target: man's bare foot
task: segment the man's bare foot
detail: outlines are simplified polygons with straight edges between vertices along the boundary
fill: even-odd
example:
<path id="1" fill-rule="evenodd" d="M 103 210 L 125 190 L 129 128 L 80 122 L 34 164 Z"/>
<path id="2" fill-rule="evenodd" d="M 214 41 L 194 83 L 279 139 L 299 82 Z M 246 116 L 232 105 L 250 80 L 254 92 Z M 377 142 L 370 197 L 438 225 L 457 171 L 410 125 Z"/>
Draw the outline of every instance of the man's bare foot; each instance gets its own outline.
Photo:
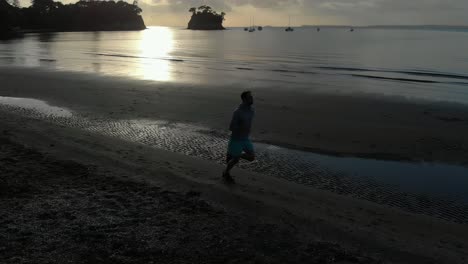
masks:
<path id="1" fill-rule="evenodd" d="M 228 172 L 224 171 L 222 176 L 225 181 L 229 183 L 235 183 L 234 179 L 231 176 Z"/>

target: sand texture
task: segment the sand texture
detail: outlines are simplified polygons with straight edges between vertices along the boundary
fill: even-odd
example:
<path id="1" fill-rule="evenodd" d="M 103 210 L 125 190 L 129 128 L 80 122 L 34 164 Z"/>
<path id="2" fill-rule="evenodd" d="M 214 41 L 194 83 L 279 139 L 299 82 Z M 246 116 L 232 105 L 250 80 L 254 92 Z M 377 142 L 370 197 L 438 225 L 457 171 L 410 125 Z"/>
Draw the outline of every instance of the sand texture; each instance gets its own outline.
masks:
<path id="1" fill-rule="evenodd" d="M 468 226 L 458 224 L 308 187 L 264 174 L 235 169 L 236 185 L 224 184 L 220 177 L 223 166 L 211 161 L 170 152 L 143 144 L 104 135 L 29 115 L 25 112 L 1 108 L 0 116 L 0 263 L 418 263 L 466 263 L 468 254 Z M 377 98 L 361 98 L 318 95 L 308 99 L 279 91 L 269 92 L 256 91 L 258 112 L 254 135 L 257 140 L 348 155 L 359 155 L 411 159 L 428 159 L 465 164 L 466 111 L 461 106 L 434 104 L 387 101 Z M 214 88 L 173 87 L 147 82 L 93 77 L 72 73 L 21 72 L 15 68 L 0 72 L 0 96 L 41 98 L 56 106 L 65 107 L 90 119 L 104 118 L 108 120 L 137 119 L 157 119 L 205 125 L 215 133 L 225 131 L 238 90 L 218 91 Z M 419 138 L 435 138 L 440 145 L 415 140 Z M 462 147 L 446 148 L 446 142 L 455 142 Z M 392 118 L 383 119 L 384 113 Z"/>

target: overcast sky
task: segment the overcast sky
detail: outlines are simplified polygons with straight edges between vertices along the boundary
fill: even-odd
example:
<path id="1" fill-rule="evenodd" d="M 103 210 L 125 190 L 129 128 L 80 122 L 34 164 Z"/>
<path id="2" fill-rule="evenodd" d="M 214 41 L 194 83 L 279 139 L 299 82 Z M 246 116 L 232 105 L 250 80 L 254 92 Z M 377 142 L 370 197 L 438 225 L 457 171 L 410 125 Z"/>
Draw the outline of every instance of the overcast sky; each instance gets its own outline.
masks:
<path id="1" fill-rule="evenodd" d="M 257 25 L 265 25 L 280 26 L 288 24 L 288 17 L 291 16 L 292 24 L 296 26 L 307 24 L 335 24 L 358 25 L 393 24 L 433 24 L 468 25 L 468 0 L 139 0 L 139 4 L 142 8 L 146 25 L 186 26 L 190 17 L 188 9 L 193 6 L 199 6 L 204 3 L 209 5 L 218 11 L 223 11 L 227 13 L 225 26 L 243 26 L 249 24 L 250 17 L 254 16 Z M 77 1 L 65 0 L 64 3 Z M 134 0 L 126 0 L 130 3 Z"/>

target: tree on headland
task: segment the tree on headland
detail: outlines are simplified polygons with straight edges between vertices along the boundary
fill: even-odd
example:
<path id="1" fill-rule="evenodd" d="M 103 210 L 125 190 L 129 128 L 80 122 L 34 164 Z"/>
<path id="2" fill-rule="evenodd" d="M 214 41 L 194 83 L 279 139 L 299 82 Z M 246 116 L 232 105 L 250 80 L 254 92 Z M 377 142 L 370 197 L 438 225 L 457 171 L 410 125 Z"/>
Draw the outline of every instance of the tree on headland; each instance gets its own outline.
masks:
<path id="1" fill-rule="evenodd" d="M 191 7 L 189 10 L 189 12 L 193 13 L 194 15 L 206 13 L 217 15 L 220 15 L 224 17 L 226 13 L 224 12 L 222 12 L 219 14 L 215 11 L 212 9 L 212 7 L 206 5 L 202 5 L 197 8 L 195 7 Z"/>
<path id="2" fill-rule="evenodd" d="M 64 4 L 50 0 L 31 0 L 31 6 L 23 8 L 14 7 L 5 1 L 19 1 L 17 0 L 0 0 L 0 21 L 3 26 L 8 25 L 9 28 L 20 28 L 27 31 L 31 30 L 50 31 L 86 31 L 109 30 L 141 30 L 146 28 L 141 15 L 142 10 L 138 6 L 136 1 L 132 4 L 123 1 L 115 2 L 113 0 L 107 1 L 81 0 L 73 4 Z M 2 14 L 2 9 L 6 10 Z"/>
<path id="3" fill-rule="evenodd" d="M 225 19 L 226 12 L 218 13 L 209 6 L 205 5 L 202 5 L 197 8 L 193 7 L 188 10 L 192 13 L 191 19 L 188 25 L 188 29 L 211 30 L 221 30 L 225 28 L 221 24 Z"/>
<path id="4" fill-rule="evenodd" d="M 63 4 L 59 2 L 55 2 L 52 0 L 31 0 L 31 7 L 41 14 L 42 15 L 46 15 L 53 11 L 53 10 L 57 8 L 61 5 L 63 5 Z"/>
<path id="5" fill-rule="evenodd" d="M 212 13 L 212 9 L 211 7 L 206 5 L 201 5 L 203 6 L 198 7 L 198 10 L 202 11 L 204 13 Z"/>

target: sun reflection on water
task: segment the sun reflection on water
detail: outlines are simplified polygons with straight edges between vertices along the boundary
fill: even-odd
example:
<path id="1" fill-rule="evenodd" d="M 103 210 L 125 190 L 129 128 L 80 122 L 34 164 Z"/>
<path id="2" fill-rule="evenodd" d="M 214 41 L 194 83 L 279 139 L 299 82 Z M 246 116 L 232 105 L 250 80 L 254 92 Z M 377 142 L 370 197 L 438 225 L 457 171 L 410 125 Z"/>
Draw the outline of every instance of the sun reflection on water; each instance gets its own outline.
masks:
<path id="1" fill-rule="evenodd" d="M 140 56 L 140 64 L 141 76 L 145 79 L 160 81 L 172 81 L 171 69 L 172 67 L 170 59 L 170 53 L 172 52 L 174 44 L 173 33 L 168 27 L 152 27 L 141 32 L 141 41 L 139 42 Z"/>

